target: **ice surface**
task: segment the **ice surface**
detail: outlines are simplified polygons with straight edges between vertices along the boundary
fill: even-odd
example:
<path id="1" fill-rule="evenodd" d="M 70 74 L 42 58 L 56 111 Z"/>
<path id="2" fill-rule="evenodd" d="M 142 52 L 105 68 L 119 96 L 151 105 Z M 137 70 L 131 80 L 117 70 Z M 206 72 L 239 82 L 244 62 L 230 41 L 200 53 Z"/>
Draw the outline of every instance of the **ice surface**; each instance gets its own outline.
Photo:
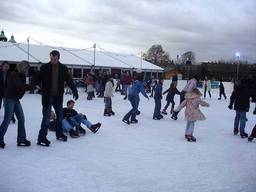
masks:
<path id="1" fill-rule="evenodd" d="M 7 146 L 4 150 L 0 150 L 0 192 L 133 192 L 230 192 L 255 192 L 256 182 L 256 143 L 250 143 L 246 140 L 232 134 L 233 130 L 234 111 L 227 108 L 229 100 L 218 101 L 218 90 L 213 90 L 212 99 L 207 98 L 206 101 L 210 103 L 210 108 L 201 108 L 208 119 L 202 122 L 196 122 L 194 137 L 198 138 L 196 143 L 188 143 L 184 138 L 185 123 L 184 118 L 184 111 L 181 112 L 178 121 L 170 120 L 170 115 L 165 116 L 163 120 L 158 121 L 152 120 L 152 116 L 154 105 L 154 99 L 146 100 L 141 96 L 140 110 L 142 114 L 138 116 L 139 123 L 135 125 L 126 125 L 120 120 L 130 108 L 129 102 L 122 99 L 119 93 L 113 97 L 113 109 L 117 114 L 112 117 L 103 117 L 104 106 L 103 99 L 98 98 L 87 102 L 85 93 L 80 89 L 80 97 L 75 106 L 77 110 L 87 115 L 88 119 L 94 123 L 101 122 L 103 126 L 96 135 L 87 130 L 86 136 L 75 139 L 68 138 L 68 143 L 63 143 L 56 140 L 54 135 L 51 131 L 48 136 L 52 143 L 49 148 L 41 147 L 36 145 L 37 136 L 41 121 L 41 96 L 26 94 L 21 101 L 25 112 L 27 137 L 32 141 L 32 146 L 27 148 L 17 148 L 16 143 L 17 123 L 10 125 L 4 140 Z M 254 103 L 247 115 L 248 119 L 246 130 L 249 134 L 256 121 L 252 113 Z M 231 83 L 225 83 L 229 98 L 232 87 Z M 183 87 L 185 82 L 179 81 L 179 87 Z M 65 96 L 65 102 L 72 97 Z M 165 105 L 165 95 L 161 104 Z M 165 82 L 165 89 L 170 82 Z M 176 96 L 176 104 L 180 97 Z M 4 113 L 1 109 L 1 119 Z"/>

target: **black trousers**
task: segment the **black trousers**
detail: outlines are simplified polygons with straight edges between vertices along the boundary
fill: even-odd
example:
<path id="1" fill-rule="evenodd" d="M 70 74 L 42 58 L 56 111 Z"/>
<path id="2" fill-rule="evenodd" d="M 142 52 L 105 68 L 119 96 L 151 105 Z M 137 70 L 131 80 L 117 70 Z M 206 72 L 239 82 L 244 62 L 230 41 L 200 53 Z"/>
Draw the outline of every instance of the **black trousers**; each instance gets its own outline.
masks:
<path id="1" fill-rule="evenodd" d="M 250 137 L 256 138 L 256 125 L 255 125 L 251 133 Z"/>
<path id="2" fill-rule="evenodd" d="M 171 109 L 171 113 L 173 111 L 175 104 L 176 103 L 172 100 L 168 100 L 164 108 L 164 111 L 166 111 L 170 104 L 171 102 L 172 104 Z"/>
<path id="3" fill-rule="evenodd" d="M 224 91 L 220 91 L 219 96 L 220 100 L 222 96 L 223 95 L 226 100 L 226 95 Z"/>
<path id="4" fill-rule="evenodd" d="M 205 86 L 204 91 L 204 98 L 206 98 L 207 86 Z M 211 98 L 211 94 L 209 90 L 208 93 L 210 98 Z"/>

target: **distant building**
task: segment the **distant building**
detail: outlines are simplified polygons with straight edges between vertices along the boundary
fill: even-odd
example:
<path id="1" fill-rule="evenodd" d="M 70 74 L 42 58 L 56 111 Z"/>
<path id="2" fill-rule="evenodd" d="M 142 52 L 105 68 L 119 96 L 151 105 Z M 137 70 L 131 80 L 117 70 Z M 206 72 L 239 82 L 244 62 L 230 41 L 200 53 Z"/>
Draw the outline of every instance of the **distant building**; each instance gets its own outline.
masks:
<path id="1" fill-rule="evenodd" d="M 16 43 L 12 34 L 12 36 L 9 42 L 0 42 L 0 62 L 6 60 L 12 64 L 11 68 L 15 68 L 13 66 L 22 60 L 29 60 L 30 65 L 32 66 L 32 70 L 36 68 L 39 69 L 42 64 L 49 62 L 49 54 L 54 48 L 60 52 L 60 59 L 61 63 L 67 65 L 71 72 L 74 78 L 78 79 L 83 78 L 85 74 L 89 73 L 92 70 L 96 71 L 101 70 L 106 70 L 110 71 L 113 75 L 117 74 L 120 75 L 122 71 L 132 71 L 136 69 L 141 68 L 144 73 L 144 77 L 150 77 L 152 76 L 157 77 L 162 76 L 163 69 L 147 61 L 143 60 L 139 57 L 133 55 L 112 53 L 101 50 L 95 50 L 95 66 L 94 63 L 94 50 L 86 50 L 70 48 L 56 47 L 52 47 L 44 45 L 27 44 L 21 43 Z M 2 32 L 2 39 L 6 38 Z"/>
<path id="2" fill-rule="evenodd" d="M 7 39 L 5 35 L 3 30 L 2 29 L 0 36 L 0 41 L 7 42 Z"/>

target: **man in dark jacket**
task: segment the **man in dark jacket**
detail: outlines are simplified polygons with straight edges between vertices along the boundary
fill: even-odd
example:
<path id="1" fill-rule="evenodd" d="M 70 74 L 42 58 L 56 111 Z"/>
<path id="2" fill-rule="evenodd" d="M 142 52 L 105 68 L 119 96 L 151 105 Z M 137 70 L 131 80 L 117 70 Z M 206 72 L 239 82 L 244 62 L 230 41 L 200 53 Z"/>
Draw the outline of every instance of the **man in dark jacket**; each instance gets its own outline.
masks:
<path id="1" fill-rule="evenodd" d="M 248 82 L 246 79 L 242 79 L 234 89 L 230 98 L 230 102 L 229 109 L 232 109 L 234 103 L 234 109 L 236 112 L 236 114 L 234 122 L 234 135 L 237 135 L 239 131 L 238 132 L 239 122 L 240 124 L 240 134 L 241 138 L 247 138 L 248 136 L 249 135 L 245 132 L 246 118 L 246 112 L 248 112 L 250 108 L 250 97 L 252 97 L 252 94 L 248 86 Z"/>
<path id="2" fill-rule="evenodd" d="M 3 68 L 0 71 L 0 109 L 2 105 L 2 101 L 5 95 L 5 90 L 7 86 L 7 80 L 10 74 L 9 69 L 9 63 L 7 61 L 3 61 L 1 67 Z"/>
<path id="3" fill-rule="evenodd" d="M 64 65 L 59 62 L 60 54 L 56 49 L 50 53 L 50 57 L 51 61 L 49 63 L 42 65 L 40 70 L 39 77 L 42 94 L 43 118 L 42 120 L 41 127 L 39 132 L 38 141 L 38 145 L 50 146 L 50 142 L 47 138 L 47 133 L 50 121 L 51 107 L 55 108 L 56 117 L 57 115 L 56 139 L 63 141 L 67 141 L 67 136 L 63 134 L 62 124 L 63 114 L 63 99 L 64 87 L 65 81 L 71 89 L 73 94 L 74 99 L 77 100 L 78 98 L 78 92 L 73 82 L 73 81 L 68 72 L 68 68 Z"/>
<path id="4" fill-rule="evenodd" d="M 1 67 L 3 68 L 0 71 L 0 110 L 2 106 L 2 102 L 4 101 L 5 95 L 5 91 L 7 87 L 7 85 L 8 77 L 9 77 L 11 72 L 10 71 L 9 69 L 10 67 L 9 63 L 7 61 L 3 61 Z M 12 117 L 12 121 L 14 124 L 16 120 L 15 119 L 14 114 Z"/>
<path id="5" fill-rule="evenodd" d="M 29 66 L 28 62 L 24 61 L 23 61 L 17 65 L 17 71 L 15 71 L 11 73 L 9 79 L 8 77 L 7 87 L 5 91 L 5 110 L 4 119 L 1 125 L 0 130 L 0 147 L 3 148 L 5 147 L 4 138 L 4 136 L 6 132 L 12 117 L 14 113 L 16 114 L 18 121 L 18 130 L 17 145 L 20 146 L 30 146 L 30 142 L 26 138 L 25 125 L 25 120 L 23 110 L 21 104 L 19 100 L 23 97 L 26 91 L 35 89 L 35 86 L 31 86 L 26 84 L 26 79 L 25 74 L 29 67 Z"/>

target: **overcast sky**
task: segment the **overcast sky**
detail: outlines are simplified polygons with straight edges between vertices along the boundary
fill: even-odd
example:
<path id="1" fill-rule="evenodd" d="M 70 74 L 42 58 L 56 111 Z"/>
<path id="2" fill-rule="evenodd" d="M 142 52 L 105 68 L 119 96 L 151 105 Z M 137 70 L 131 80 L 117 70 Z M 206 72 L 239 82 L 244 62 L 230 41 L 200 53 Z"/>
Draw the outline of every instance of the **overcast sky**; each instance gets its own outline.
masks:
<path id="1" fill-rule="evenodd" d="M 152 44 L 161 44 L 165 50 L 169 52 L 172 59 L 186 51 L 194 51 L 198 61 L 202 61 L 224 59 L 233 59 L 236 52 L 240 52 L 241 57 L 256 62 L 256 0 L 129 0 L 35 0 L 31 1 L 23 0 L 1 0 L 0 9 L 0 26 L 5 32 L 8 39 L 12 33 L 18 42 L 24 42 L 28 36 L 45 43 L 52 45 L 85 48 L 97 43 L 106 49 L 114 52 L 131 53 L 135 54 L 141 51 L 146 51 Z"/>

